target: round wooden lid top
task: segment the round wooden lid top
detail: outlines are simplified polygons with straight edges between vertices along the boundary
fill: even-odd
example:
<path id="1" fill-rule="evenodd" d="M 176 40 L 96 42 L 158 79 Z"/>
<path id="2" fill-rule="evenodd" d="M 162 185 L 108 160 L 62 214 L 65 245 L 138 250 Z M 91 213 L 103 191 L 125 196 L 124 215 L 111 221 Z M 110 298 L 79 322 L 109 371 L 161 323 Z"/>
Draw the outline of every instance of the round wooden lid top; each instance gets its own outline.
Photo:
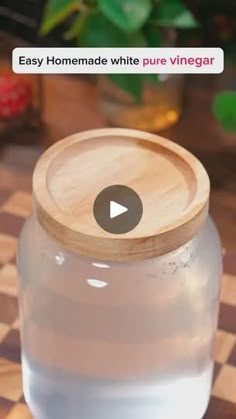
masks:
<path id="1" fill-rule="evenodd" d="M 36 215 L 42 227 L 66 249 L 96 259 L 116 261 L 127 261 L 149 258 L 171 252 L 192 239 L 202 227 L 208 214 L 208 208 L 210 185 L 208 176 L 202 164 L 189 152 L 180 146 L 157 135 L 140 131 L 126 129 L 108 128 L 83 132 L 69 137 L 56 143 L 43 154 L 36 165 L 33 178 L 33 190 Z M 141 198 L 143 211 L 140 221 L 131 231 L 115 234 L 104 230 L 97 222 L 94 215 L 94 203 L 101 191 L 113 185 L 122 185 L 130 188 Z M 122 202 L 114 199 L 113 205 L 119 206 Z"/>

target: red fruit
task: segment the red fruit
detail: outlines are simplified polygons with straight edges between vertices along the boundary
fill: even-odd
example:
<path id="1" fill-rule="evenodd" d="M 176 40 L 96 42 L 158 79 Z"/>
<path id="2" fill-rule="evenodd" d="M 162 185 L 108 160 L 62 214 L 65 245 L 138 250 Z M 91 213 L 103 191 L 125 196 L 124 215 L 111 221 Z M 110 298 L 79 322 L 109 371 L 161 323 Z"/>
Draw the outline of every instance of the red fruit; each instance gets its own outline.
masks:
<path id="1" fill-rule="evenodd" d="M 0 119 L 3 119 L 15 117 L 23 113 L 27 108 L 30 104 L 32 99 L 32 91 L 30 83 L 24 79 L 14 74 L 5 74 L 0 76 Z"/>

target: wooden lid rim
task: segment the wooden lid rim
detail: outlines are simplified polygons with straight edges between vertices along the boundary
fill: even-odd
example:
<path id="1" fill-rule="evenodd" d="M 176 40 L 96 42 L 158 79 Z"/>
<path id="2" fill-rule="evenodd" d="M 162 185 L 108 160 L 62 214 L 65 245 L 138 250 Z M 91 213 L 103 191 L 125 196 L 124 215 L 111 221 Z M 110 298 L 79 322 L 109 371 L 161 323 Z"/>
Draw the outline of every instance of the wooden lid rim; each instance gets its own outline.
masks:
<path id="1" fill-rule="evenodd" d="M 40 224 L 51 236 L 62 244 L 68 250 L 96 259 L 118 261 L 128 261 L 149 258 L 171 252 L 192 239 L 200 230 L 205 222 L 208 213 L 210 185 L 208 176 L 202 164 L 189 152 L 180 146 L 159 136 L 144 132 L 134 130 L 114 128 L 92 130 L 70 136 L 50 147 L 40 158 L 36 166 L 33 177 L 33 193 L 36 215 Z M 196 180 L 196 189 L 194 198 L 187 212 L 176 221 L 155 231 L 151 234 L 143 234 L 140 238 L 133 233 L 120 236 L 105 234 L 98 235 L 85 233 L 72 228 L 73 225 L 65 213 L 61 214 L 56 203 L 52 198 L 48 190 L 48 178 L 52 162 L 75 144 L 93 138 L 105 137 L 107 136 L 121 136 L 133 138 L 143 141 L 149 141 L 171 151 L 182 159 L 191 170 Z"/>

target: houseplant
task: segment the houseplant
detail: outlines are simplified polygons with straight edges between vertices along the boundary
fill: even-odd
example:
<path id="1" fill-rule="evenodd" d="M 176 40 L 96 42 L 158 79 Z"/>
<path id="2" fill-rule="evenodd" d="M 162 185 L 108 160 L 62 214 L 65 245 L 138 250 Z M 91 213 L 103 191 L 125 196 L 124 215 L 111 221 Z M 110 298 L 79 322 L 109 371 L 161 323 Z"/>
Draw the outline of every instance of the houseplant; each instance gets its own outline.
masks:
<path id="1" fill-rule="evenodd" d="M 213 112 L 216 118 L 220 122 L 222 133 L 224 140 L 227 135 L 236 134 L 236 2 L 233 0 L 216 0 L 207 2 L 204 0 L 198 0 L 197 7 L 197 18 L 201 23 L 201 31 L 198 31 L 198 46 L 206 46 L 221 47 L 224 51 L 225 61 L 224 72 L 220 75 L 213 77 L 215 94 L 213 102 Z M 235 142 L 235 137 L 233 141 Z"/>
<path id="2" fill-rule="evenodd" d="M 235 55 L 236 47 L 236 21 L 235 14 L 236 10 L 236 6 L 234 3 L 234 12 L 231 16 L 230 10 L 232 14 L 232 9 L 229 10 L 228 13 L 222 13 L 218 18 L 221 23 L 221 27 L 218 31 L 221 45 L 224 49 L 225 55 L 225 66 L 226 70 L 230 69 L 230 73 L 228 70 L 229 76 L 227 82 L 227 89 L 217 94 L 214 101 L 214 113 L 215 115 L 222 125 L 226 132 L 236 134 L 236 53 Z"/>
<path id="3" fill-rule="evenodd" d="M 61 23 L 67 21 L 68 29 L 65 35 L 67 39 L 74 40 L 78 46 L 85 47 L 143 47 L 174 46 L 176 41 L 176 30 L 182 28 L 186 29 L 196 27 L 197 23 L 191 12 L 185 5 L 183 0 L 48 0 L 44 14 L 42 26 L 42 33 L 46 35 Z M 103 109 L 113 124 L 146 129 L 155 131 L 177 121 L 180 112 L 181 106 L 181 96 L 182 90 L 181 85 L 182 77 L 176 76 L 163 79 L 155 75 L 134 74 L 130 75 L 124 74 L 113 74 L 99 80 L 99 85 L 101 89 L 101 103 Z"/>
<path id="4" fill-rule="evenodd" d="M 234 91 L 226 91 L 217 94 L 214 101 L 214 113 L 215 115 L 222 125 L 226 132 L 232 133 L 236 134 L 236 92 Z"/>

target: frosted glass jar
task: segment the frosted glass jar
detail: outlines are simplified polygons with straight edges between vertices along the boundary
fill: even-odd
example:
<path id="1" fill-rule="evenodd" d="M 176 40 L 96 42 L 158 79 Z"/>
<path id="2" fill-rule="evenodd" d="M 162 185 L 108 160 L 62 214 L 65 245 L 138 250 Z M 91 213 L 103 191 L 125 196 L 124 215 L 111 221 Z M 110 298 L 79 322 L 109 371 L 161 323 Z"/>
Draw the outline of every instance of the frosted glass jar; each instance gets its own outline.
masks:
<path id="1" fill-rule="evenodd" d="M 214 343 L 218 317 L 220 287 L 222 272 L 222 255 L 220 241 L 215 226 L 207 214 L 207 206 L 197 232 L 193 233 L 194 227 L 193 219 L 191 223 L 193 237 L 165 253 L 161 252 L 161 240 L 155 242 L 151 252 L 163 253 L 145 257 L 145 251 L 150 252 L 150 247 L 146 245 L 143 255 L 139 246 L 139 258 L 130 251 L 130 259 L 122 254 L 120 235 L 111 238 L 120 241 L 113 250 L 105 247 L 97 249 L 100 258 L 96 257 L 96 247 L 89 247 L 80 241 L 81 253 L 74 251 L 78 243 L 65 236 L 70 233 L 66 230 L 60 235 L 55 224 L 51 225 L 49 208 L 48 218 L 42 219 L 42 208 L 39 203 L 37 175 L 51 153 L 58 155 L 57 143 L 46 153 L 37 166 L 34 178 L 34 214 L 25 224 L 20 239 L 18 261 L 20 277 L 20 307 L 24 394 L 35 419 L 120 419 L 140 419 L 146 416 L 150 419 L 201 419 L 206 411 L 211 390 Z M 141 132 L 114 129 L 96 131 L 96 136 L 110 136 L 115 142 L 121 134 L 128 137 L 145 135 Z M 60 158 L 60 165 L 50 165 L 50 175 L 57 166 L 55 182 L 61 175 L 66 162 Z M 143 195 L 144 213 L 140 224 L 146 220 L 145 209 L 146 199 Z M 133 239 L 137 228 L 125 235 Z M 109 233 L 101 232 L 104 238 L 111 239 Z M 94 138 L 94 131 L 83 135 Z M 172 236 L 173 241 L 169 246 L 180 239 Z M 53 236 L 53 229 L 57 230 L 57 238 Z M 173 145 L 175 150 L 184 151 L 177 146 Z M 184 231 L 183 223 L 178 235 Z M 85 255 L 92 250 L 94 256 Z M 206 186 L 205 197 L 210 192 Z M 74 185 L 75 180 L 71 174 L 71 181 Z M 169 142 L 164 142 L 168 147 L 172 147 Z M 51 182 L 47 175 L 47 186 Z M 66 148 L 71 140 L 66 141 Z M 69 198 L 64 196 L 61 201 Z"/>

